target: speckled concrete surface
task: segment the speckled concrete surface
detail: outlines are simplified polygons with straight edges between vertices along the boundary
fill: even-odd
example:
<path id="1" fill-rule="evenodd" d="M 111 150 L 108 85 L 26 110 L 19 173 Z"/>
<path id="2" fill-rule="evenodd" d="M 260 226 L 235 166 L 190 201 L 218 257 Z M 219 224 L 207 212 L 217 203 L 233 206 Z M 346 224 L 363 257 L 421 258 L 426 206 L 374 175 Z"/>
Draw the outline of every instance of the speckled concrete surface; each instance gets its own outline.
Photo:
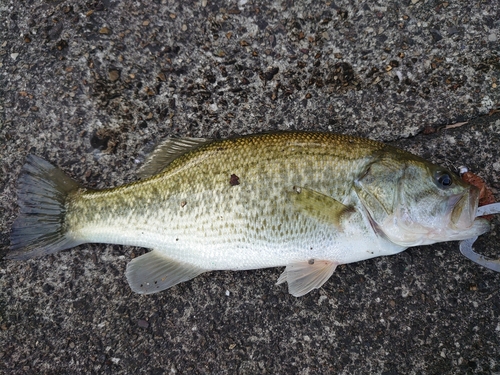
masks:
<path id="1" fill-rule="evenodd" d="M 487 180 L 498 198 L 500 185 L 500 117 L 494 110 L 500 101 L 499 1 L 316 1 L 134 1 L 3 1 L 0 5 L 0 169 L 0 249 L 4 255 L 8 248 L 10 227 L 17 213 L 15 182 L 26 155 L 33 152 L 62 167 L 70 175 L 91 188 L 115 186 L 134 179 L 136 168 L 156 141 L 170 135 L 217 137 L 280 129 L 325 130 L 366 136 L 398 145 L 434 161 L 456 166 L 464 164 Z M 325 287 L 299 299 L 286 294 L 286 285 L 274 286 L 281 269 L 209 273 L 160 294 L 141 296 L 131 293 L 123 274 L 128 259 L 144 250 L 119 246 L 89 245 L 28 262 L 0 262 L 0 372 L 12 374 L 72 374 L 76 373 L 151 374 L 173 373 L 256 374 L 378 373 L 383 374 L 492 374 L 500 372 L 500 275 L 475 265 L 459 254 L 456 242 L 412 249 L 399 255 L 339 267 Z M 497 218 L 492 232 L 482 237 L 475 247 L 485 254 L 500 255 Z M 467 124 L 454 128 L 445 126 L 473 119 Z"/>

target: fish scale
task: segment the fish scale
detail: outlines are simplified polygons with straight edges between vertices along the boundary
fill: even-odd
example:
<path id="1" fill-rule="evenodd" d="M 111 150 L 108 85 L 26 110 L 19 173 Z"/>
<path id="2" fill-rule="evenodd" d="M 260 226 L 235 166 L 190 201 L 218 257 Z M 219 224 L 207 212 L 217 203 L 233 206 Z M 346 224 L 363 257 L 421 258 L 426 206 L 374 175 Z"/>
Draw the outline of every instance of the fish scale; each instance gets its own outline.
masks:
<path id="1" fill-rule="evenodd" d="M 328 152 L 328 148 L 334 148 L 343 137 L 328 137 L 321 133 L 313 134 L 304 133 L 302 138 L 273 135 L 215 142 L 175 161 L 160 174 L 144 181 L 110 191 L 84 193 L 73 200 L 68 210 L 69 227 L 74 228 L 74 236 L 89 242 L 116 243 L 147 247 L 166 252 L 175 259 L 192 263 L 207 269 L 246 269 L 286 265 L 291 257 L 298 259 L 313 255 L 325 257 L 327 241 L 316 233 L 322 229 L 311 218 L 300 215 L 286 203 L 287 191 L 292 191 L 293 186 L 305 184 L 312 189 L 336 194 L 335 199 L 343 201 L 349 192 L 347 182 L 355 170 L 350 169 L 352 159 L 361 154 L 357 148 L 339 154 L 348 161 L 340 164 L 339 157 Z M 281 231 L 270 231 L 262 223 L 263 218 L 272 218 L 270 224 L 276 228 L 280 224 Z M 323 176 L 328 165 L 335 165 L 330 182 Z M 229 182 L 231 174 L 236 174 L 240 180 L 240 185 L 231 186 Z M 89 219 L 99 212 L 99 220 Z M 264 256 L 247 256 L 264 252 Z M 315 147 L 311 147 L 311 139 Z"/>
<path id="2" fill-rule="evenodd" d="M 457 239 L 487 230 L 487 224 L 466 215 L 468 205 L 473 212 L 477 206 L 477 192 L 448 171 L 415 156 L 382 143 L 344 135 L 304 132 L 285 132 L 246 136 L 233 139 L 212 141 L 201 139 L 168 140 L 155 151 L 145 165 L 142 180 L 113 189 L 91 190 L 78 186 L 49 163 L 31 156 L 20 180 L 20 200 L 27 202 L 13 228 L 13 257 L 23 258 L 52 252 L 84 243 L 95 242 L 139 246 L 154 250 L 129 262 L 126 274 L 132 289 L 140 293 L 153 293 L 190 279 L 207 270 L 239 270 L 283 266 L 287 267 L 278 282 L 288 281 L 291 294 L 299 296 L 321 286 L 333 272 L 337 265 L 399 252 L 411 245 Z M 53 207 L 60 225 L 44 226 L 45 214 L 27 201 L 33 198 Z M 25 221 L 32 218 L 41 235 L 22 240 L 27 231 Z M 420 213 L 417 200 L 421 198 L 423 191 L 427 205 L 434 207 L 431 218 L 427 209 Z M 41 194 L 36 184 L 46 180 L 55 197 Z M 443 174 L 455 183 L 451 188 L 440 183 Z M 459 194 L 465 198 L 455 205 L 448 203 Z M 459 219 L 461 227 L 454 228 L 451 216 Z M 436 228 L 436 220 L 443 221 L 443 228 Z M 410 207 L 400 207 L 402 202 Z"/>

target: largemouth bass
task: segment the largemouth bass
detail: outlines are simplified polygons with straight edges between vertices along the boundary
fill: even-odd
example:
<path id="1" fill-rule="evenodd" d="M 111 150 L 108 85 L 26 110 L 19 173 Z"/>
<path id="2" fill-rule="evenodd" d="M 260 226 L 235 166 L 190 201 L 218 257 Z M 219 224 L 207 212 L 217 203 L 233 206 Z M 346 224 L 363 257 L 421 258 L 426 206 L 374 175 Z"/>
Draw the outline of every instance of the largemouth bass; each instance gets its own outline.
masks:
<path id="1" fill-rule="evenodd" d="M 333 273 L 337 265 L 398 253 L 412 246 L 475 237 L 489 230 L 489 222 L 476 216 L 479 191 L 445 168 L 434 165 L 419 157 L 382 143 L 350 136 L 304 132 L 283 132 L 212 141 L 198 138 L 169 139 L 158 147 L 144 166 L 141 180 L 112 189 L 96 190 L 84 188 L 43 159 L 30 155 L 19 179 L 19 217 L 12 227 L 10 259 L 25 259 L 51 253 L 86 243 L 107 243 L 145 247 L 153 250 L 132 260 L 127 266 L 126 277 L 133 291 L 145 294 L 161 291 L 210 270 L 244 270 L 282 266 L 286 267 L 277 284 L 287 281 L 290 294 L 301 296 L 323 285 Z"/>

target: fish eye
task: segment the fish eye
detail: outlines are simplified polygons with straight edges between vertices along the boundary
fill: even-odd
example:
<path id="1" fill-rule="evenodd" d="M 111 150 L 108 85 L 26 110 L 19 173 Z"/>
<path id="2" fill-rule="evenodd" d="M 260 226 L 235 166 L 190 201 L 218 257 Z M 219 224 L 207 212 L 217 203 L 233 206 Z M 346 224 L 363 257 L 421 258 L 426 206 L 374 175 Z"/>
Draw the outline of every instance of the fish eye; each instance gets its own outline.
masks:
<path id="1" fill-rule="evenodd" d="M 435 179 L 437 186 L 443 189 L 447 189 L 451 186 L 453 182 L 452 178 L 449 173 L 443 172 L 439 172 L 437 173 L 436 174 Z"/>

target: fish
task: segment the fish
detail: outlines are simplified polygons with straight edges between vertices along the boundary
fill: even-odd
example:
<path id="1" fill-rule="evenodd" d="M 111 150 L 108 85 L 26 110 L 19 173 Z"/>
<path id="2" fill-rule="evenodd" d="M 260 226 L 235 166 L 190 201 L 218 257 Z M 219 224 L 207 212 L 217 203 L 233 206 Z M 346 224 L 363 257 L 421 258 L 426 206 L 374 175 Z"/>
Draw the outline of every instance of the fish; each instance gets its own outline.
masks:
<path id="1" fill-rule="evenodd" d="M 131 260 L 126 267 L 125 276 L 132 290 L 141 294 L 155 293 L 192 279 L 204 272 L 222 270 L 247 270 L 275 267 L 285 267 L 276 284 L 287 283 L 289 293 L 298 297 L 320 288 L 340 265 L 398 253 L 410 247 L 473 238 L 490 230 L 489 221 L 476 216 L 480 189 L 463 181 L 453 172 L 405 151 L 380 142 L 353 136 L 329 133 L 294 131 L 256 134 L 220 140 L 197 138 L 170 138 L 160 143 L 145 162 L 138 174 L 138 180 L 118 187 L 99 190 L 84 187 L 64 174 L 61 170 L 38 156 L 28 155 L 18 181 L 19 215 L 12 226 L 9 259 L 22 260 L 45 255 L 87 243 L 102 243 L 144 247 L 152 250 Z"/>

